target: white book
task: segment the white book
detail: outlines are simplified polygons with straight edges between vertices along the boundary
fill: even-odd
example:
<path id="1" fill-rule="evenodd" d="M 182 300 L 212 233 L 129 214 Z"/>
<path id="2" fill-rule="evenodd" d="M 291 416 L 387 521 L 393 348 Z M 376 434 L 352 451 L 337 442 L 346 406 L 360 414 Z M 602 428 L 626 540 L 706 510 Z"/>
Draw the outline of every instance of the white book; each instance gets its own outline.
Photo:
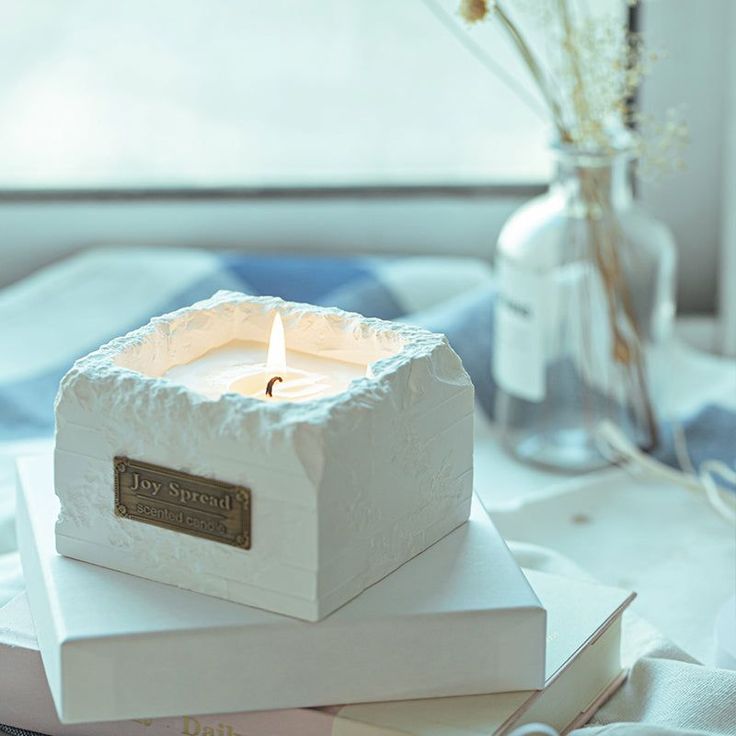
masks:
<path id="1" fill-rule="evenodd" d="M 0 722 L 55 736 L 272 736 L 486 736 L 503 734 L 524 723 L 543 721 L 562 731 L 586 723 L 597 707 L 620 686 L 625 674 L 620 661 L 621 615 L 634 596 L 624 591 L 537 572 L 527 572 L 529 580 L 548 612 L 546 685 L 542 690 L 489 695 L 445 698 L 207 716 L 187 714 L 174 718 L 71 725 L 62 725 L 57 717 L 42 664 L 26 596 L 22 594 L 0 612 Z"/>
<path id="2" fill-rule="evenodd" d="M 17 510 L 19 542 L 29 601 L 50 688 L 62 723 L 78 723 L 144 717 L 177 716 L 187 710 L 197 713 L 221 713 L 509 691 L 543 686 L 546 613 L 483 509 L 477 505 L 469 521 L 319 623 L 310 623 L 188 591 L 57 555 L 54 545 L 54 524 L 59 503 L 53 491 L 52 466 L 48 456 L 20 460 Z"/>

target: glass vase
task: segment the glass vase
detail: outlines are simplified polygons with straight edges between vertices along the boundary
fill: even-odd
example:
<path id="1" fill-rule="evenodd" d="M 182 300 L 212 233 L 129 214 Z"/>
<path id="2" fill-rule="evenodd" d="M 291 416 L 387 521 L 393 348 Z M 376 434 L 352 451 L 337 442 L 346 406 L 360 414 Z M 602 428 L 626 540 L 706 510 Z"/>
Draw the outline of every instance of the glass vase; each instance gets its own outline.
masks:
<path id="1" fill-rule="evenodd" d="M 607 464 L 606 453 L 601 451 L 600 432 L 604 422 L 611 422 L 641 448 L 650 449 L 657 444 L 656 396 L 657 378 L 650 374 L 649 357 L 670 335 L 673 326 L 676 255 L 673 239 L 667 228 L 638 205 L 633 196 L 630 172 L 633 157 L 629 151 L 592 151 L 555 146 L 556 174 L 548 192 L 520 208 L 505 225 L 499 237 L 496 260 L 499 285 L 495 319 L 493 372 L 497 387 L 496 415 L 504 445 L 520 460 L 549 468 L 571 471 L 588 471 Z"/>

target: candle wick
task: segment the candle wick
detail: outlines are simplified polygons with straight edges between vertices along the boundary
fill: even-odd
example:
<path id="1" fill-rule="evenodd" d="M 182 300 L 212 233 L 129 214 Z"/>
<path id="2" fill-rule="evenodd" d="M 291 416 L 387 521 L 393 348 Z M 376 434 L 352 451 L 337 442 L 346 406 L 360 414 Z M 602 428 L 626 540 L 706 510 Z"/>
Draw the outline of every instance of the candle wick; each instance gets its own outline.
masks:
<path id="1" fill-rule="evenodd" d="M 275 376 L 269 380 L 265 392 L 266 396 L 271 397 L 273 396 L 273 387 L 275 383 L 283 382 L 283 378 L 280 376 Z"/>

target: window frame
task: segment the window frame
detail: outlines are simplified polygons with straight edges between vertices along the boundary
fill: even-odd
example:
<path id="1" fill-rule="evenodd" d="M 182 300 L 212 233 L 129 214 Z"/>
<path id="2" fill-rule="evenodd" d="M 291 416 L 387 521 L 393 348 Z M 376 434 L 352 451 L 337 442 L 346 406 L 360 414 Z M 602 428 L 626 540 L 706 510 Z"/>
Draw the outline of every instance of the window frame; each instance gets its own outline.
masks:
<path id="1" fill-rule="evenodd" d="M 490 260 L 502 225 L 523 202 L 544 191 L 547 185 L 534 183 L 529 185 L 483 186 L 348 187 L 303 189 L 132 190 L 0 192 L 0 247 L 10 248 L 13 256 L 0 271 L 0 286 L 7 285 L 45 264 L 90 247 L 121 244 L 143 247 L 188 247 L 276 252 L 302 252 L 373 255 L 458 255 Z"/>
<path id="2" fill-rule="evenodd" d="M 719 304 L 719 341 L 721 350 L 725 355 L 736 356 L 736 47 L 732 44 L 729 50 L 728 73 L 726 122 L 724 128 L 724 169 L 722 203 L 722 235 L 720 263 Z M 728 24 L 730 38 L 736 37 L 736 8 L 732 3 L 729 8 L 730 16 Z"/>

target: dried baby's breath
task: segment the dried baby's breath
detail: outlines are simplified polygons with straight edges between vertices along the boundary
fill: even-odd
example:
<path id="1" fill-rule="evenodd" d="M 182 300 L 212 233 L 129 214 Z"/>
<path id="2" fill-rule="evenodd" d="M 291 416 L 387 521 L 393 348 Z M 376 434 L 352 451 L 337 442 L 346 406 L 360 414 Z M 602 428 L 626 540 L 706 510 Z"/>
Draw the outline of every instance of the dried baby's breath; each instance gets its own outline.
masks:
<path id="1" fill-rule="evenodd" d="M 560 39 L 558 55 L 553 61 L 552 71 L 562 100 L 561 105 L 565 113 L 565 126 L 572 142 L 585 147 L 610 147 L 612 132 L 626 124 L 630 99 L 635 94 L 645 70 L 640 63 L 641 38 L 637 35 L 628 33 L 616 16 L 583 18 L 574 23 L 563 18 L 560 24 Z"/>
<path id="2" fill-rule="evenodd" d="M 676 124 L 671 116 L 659 123 L 653 120 L 644 121 L 632 112 L 632 103 L 643 80 L 663 55 L 661 51 L 646 48 L 641 34 L 629 31 L 626 10 L 638 4 L 638 0 L 620 0 L 617 11 L 591 13 L 586 3 L 575 3 L 567 0 L 462 0 L 460 10 L 462 17 L 473 23 L 486 19 L 498 23 L 510 39 L 545 101 L 560 140 L 582 148 L 614 150 L 624 137 L 650 158 L 641 167 L 642 171 L 677 169 L 687 132 L 681 119 Z"/>
<path id="3" fill-rule="evenodd" d="M 682 108 L 672 108 L 667 111 L 663 120 L 659 120 L 651 116 L 638 114 L 632 119 L 637 128 L 637 147 L 638 163 L 637 172 L 640 177 L 647 181 L 657 180 L 663 176 L 683 169 L 685 165 L 684 160 L 684 152 L 689 142 L 689 131 Z"/>

